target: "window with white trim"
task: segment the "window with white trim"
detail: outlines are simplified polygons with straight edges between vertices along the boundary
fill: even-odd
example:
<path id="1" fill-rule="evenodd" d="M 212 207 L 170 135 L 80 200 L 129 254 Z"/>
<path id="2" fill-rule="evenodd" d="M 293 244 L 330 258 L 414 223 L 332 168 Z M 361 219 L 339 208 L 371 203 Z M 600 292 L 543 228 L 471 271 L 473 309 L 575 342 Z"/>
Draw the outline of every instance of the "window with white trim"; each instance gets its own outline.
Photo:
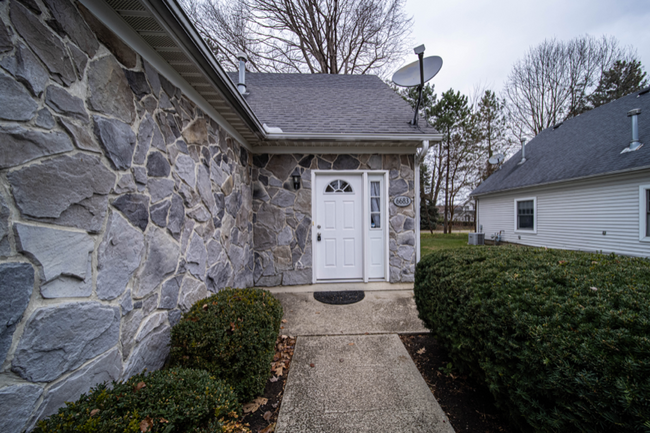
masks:
<path id="1" fill-rule="evenodd" d="M 650 242 L 650 185 L 641 185 L 639 193 L 639 239 L 642 241 L 646 241 Z"/>
<path id="2" fill-rule="evenodd" d="M 537 216 L 536 201 L 536 197 L 531 198 L 526 198 L 516 199 L 514 204 L 515 232 L 532 233 L 536 233 Z"/>

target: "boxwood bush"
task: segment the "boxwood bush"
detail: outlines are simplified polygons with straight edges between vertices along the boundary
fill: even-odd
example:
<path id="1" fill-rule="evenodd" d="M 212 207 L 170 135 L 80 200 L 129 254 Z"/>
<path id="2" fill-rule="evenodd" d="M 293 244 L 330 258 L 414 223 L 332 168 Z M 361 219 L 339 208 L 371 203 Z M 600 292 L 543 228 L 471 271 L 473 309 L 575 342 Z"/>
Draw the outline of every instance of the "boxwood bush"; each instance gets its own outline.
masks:
<path id="1" fill-rule="evenodd" d="M 580 431 L 585 432 L 623 432 L 650 431 L 650 315 L 650 260 L 566 251 L 515 247 L 479 248 L 437 251 L 423 258 L 417 266 L 415 280 L 415 298 L 420 317 L 433 334 L 449 351 L 455 366 L 470 372 L 486 383 L 499 405 L 506 408 L 523 429 L 544 432 Z"/>
<path id="2" fill-rule="evenodd" d="M 229 385 L 210 376 L 206 371 L 177 368 L 136 375 L 124 382 L 113 382 L 111 388 L 102 383 L 91 389 L 87 395 L 82 395 L 77 401 L 68 403 L 55 414 L 37 424 L 34 433 L 77 433 L 138 432 L 142 431 L 171 433 L 176 432 L 221 432 L 223 423 L 230 424 L 238 416 L 239 406 L 236 396 Z"/>
<path id="3" fill-rule="evenodd" d="M 170 359 L 171 365 L 203 369 L 231 384 L 240 401 L 244 403 L 263 393 L 267 381 L 270 374 L 270 367 L 274 354 L 274 348 L 283 314 L 282 306 L 268 291 L 257 289 L 225 289 L 212 296 L 199 301 L 182 317 L 179 323 L 172 328 Z"/>

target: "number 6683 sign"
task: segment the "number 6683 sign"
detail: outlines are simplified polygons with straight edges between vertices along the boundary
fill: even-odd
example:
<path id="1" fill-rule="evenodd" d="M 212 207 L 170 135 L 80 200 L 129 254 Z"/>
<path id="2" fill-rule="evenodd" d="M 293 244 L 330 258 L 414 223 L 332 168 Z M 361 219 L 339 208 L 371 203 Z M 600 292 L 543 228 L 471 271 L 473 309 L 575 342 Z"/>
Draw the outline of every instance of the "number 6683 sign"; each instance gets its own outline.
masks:
<path id="1" fill-rule="evenodd" d="M 409 197 L 405 196 L 398 196 L 393 199 L 393 202 L 396 206 L 401 207 L 405 207 L 411 204 L 413 200 Z"/>

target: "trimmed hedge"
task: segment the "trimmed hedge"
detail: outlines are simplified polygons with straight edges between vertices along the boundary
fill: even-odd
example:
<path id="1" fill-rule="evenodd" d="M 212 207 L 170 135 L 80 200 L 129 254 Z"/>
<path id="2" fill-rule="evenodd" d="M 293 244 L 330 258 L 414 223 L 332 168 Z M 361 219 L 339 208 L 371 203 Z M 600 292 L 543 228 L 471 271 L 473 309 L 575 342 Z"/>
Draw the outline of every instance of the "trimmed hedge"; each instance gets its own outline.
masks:
<path id="1" fill-rule="evenodd" d="M 587 432 L 650 432 L 650 261 L 645 259 L 601 255 L 568 251 L 511 247 L 481 248 L 438 251 L 424 257 L 417 267 L 415 278 L 415 298 L 420 317 L 433 334 L 449 351 L 455 366 L 484 380 L 500 406 L 505 407 L 522 429 L 544 432 L 578 431 Z"/>
<path id="2" fill-rule="evenodd" d="M 66 403 L 66 407 L 59 409 L 58 413 L 38 423 L 34 433 L 73 433 L 138 432 L 142 431 L 171 433 L 176 432 L 221 432 L 223 423 L 231 424 L 238 415 L 240 408 L 235 395 L 231 388 L 222 381 L 214 379 L 206 371 L 177 368 L 136 375 L 124 382 L 113 382 L 112 387 L 102 384 L 96 386 L 86 395 L 82 395 L 76 402 Z"/>
<path id="3" fill-rule="evenodd" d="M 270 365 L 273 359 L 275 343 L 279 332 L 283 311 L 281 305 L 268 291 L 257 289 L 225 289 L 212 296 L 199 301 L 182 317 L 179 323 L 172 328 L 170 357 L 172 365 L 203 369 L 231 384 L 240 401 L 244 403 L 263 393 L 270 373 Z"/>

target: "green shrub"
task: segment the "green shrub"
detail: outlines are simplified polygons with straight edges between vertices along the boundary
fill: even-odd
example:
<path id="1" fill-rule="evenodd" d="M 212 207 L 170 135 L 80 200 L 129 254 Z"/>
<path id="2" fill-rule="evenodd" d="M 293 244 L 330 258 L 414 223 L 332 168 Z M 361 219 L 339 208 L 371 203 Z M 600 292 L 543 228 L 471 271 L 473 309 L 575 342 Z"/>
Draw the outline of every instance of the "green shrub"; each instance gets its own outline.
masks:
<path id="1" fill-rule="evenodd" d="M 577 431 L 588 432 L 621 432 L 650 431 L 644 424 L 650 419 L 650 260 L 600 255 L 568 251 L 510 247 L 440 250 L 424 257 L 417 267 L 415 279 L 415 297 L 420 317 L 433 334 L 449 351 L 455 365 L 485 381 L 499 405 L 509 410 L 512 416 L 524 429 L 545 432 Z"/>
<path id="2" fill-rule="evenodd" d="M 34 433 L 71 433 L 140 432 L 143 426 L 150 432 L 178 432 L 201 431 L 209 427 L 211 432 L 221 432 L 221 422 L 229 422 L 238 415 L 239 407 L 235 394 L 225 382 L 212 378 L 206 371 L 177 368 L 136 375 L 124 382 L 113 382 L 112 388 L 103 383 L 95 387 L 86 395 L 82 395 L 77 401 L 69 403 L 56 414 L 38 423 Z"/>
<path id="3" fill-rule="evenodd" d="M 256 289 L 224 289 L 211 297 L 198 301 L 171 330 L 171 350 L 170 357 L 172 365 L 203 369 L 231 384 L 242 403 L 250 400 L 263 393 L 266 382 L 270 374 L 270 367 L 274 354 L 274 349 L 283 313 L 280 303 L 267 291 Z"/>

